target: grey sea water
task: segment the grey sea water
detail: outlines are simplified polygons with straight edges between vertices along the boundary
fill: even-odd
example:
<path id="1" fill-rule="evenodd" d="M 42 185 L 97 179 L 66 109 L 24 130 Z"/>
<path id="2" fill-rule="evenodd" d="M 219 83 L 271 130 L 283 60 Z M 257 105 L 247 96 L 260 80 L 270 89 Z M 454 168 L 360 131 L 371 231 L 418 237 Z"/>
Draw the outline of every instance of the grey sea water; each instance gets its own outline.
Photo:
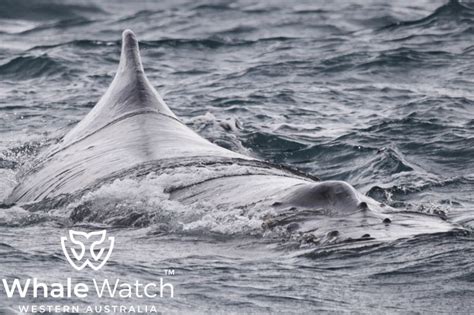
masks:
<path id="1" fill-rule="evenodd" d="M 17 175 L 29 169 L 39 151 L 56 141 L 88 113 L 112 81 L 119 59 L 121 30 L 131 27 L 139 38 L 146 74 L 173 111 L 202 136 L 224 147 L 276 163 L 286 164 L 322 178 L 348 181 L 364 193 L 395 208 L 437 214 L 469 231 L 474 227 L 474 5 L 467 2 L 382 0 L 290 1 L 105 1 L 1 0 L 0 5 L 0 201 L 16 186 Z M 169 200 L 161 188 L 184 179 L 167 174 L 139 179 L 127 178 L 108 183 L 69 204 L 44 204 L 32 209 L 3 205 L 0 209 L 0 278 L 36 278 L 49 282 L 64 282 L 67 277 L 86 282 L 91 278 L 149 282 L 163 277 L 175 286 L 175 298 L 133 299 L 107 298 L 67 299 L 55 302 L 82 305 L 154 305 L 163 313 L 290 313 L 346 312 L 388 314 L 425 313 L 468 314 L 474 312 L 474 240 L 470 233 L 453 233 L 422 236 L 379 244 L 330 244 L 323 246 L 301 244 L 281 235 L 268 234 L 262 227 L 263 220 L 257 213 L 243 216 L 239 209 L 216 209 L 205 203 L 192 208 Z M 108 264 L 98 272 L 75 272 L 67 262 L 61 250 L 60 239 L 70 228 L 86 230 L 105 228 L 116 238 L 116 246 Z M 15 309 L 20 304 L 49 303 L 48 299 L 18 298 L 6 299 L 0 286 L 0 306 Z M 86 205 L 95 215 L 79 219 L 72 210 Z M 165 275 L 166 270 L 174 270 L 174 275 Z"/>

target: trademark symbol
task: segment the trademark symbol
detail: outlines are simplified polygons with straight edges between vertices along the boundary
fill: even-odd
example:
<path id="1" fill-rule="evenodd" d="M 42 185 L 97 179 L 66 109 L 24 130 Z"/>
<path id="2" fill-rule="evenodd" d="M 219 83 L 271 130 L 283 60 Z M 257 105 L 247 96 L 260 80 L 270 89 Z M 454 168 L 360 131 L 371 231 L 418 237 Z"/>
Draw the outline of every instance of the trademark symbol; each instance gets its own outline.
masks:
<path id="1" fill-rule="evenodd" d="M 173 269 L 166 269 L 165 271 L 165 275 L 170 276 L 175 275 L 175 270 Z"/>

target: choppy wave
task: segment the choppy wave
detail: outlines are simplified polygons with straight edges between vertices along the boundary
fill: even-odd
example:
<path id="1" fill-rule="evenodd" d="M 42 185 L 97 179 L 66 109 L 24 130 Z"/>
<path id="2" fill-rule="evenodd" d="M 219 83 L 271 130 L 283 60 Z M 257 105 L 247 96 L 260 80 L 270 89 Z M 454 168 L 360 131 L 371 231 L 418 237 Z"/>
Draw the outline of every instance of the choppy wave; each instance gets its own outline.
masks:
<path id="1" fill-rule="evenodd" d="M 42 20 L 55 19 L 53 20 L 66 19 L 72 19 L 87 15 L 99 13 L 105 13 L 100 7 L 89 4 L 85 5 L 81 4 L 65 3 L 60 1 L 48 0 L 41 0 L 33 2 L 22 0 L 5 0 L 0 3 L 0 18 L 7 19 L 21 19 Z"/>
<path id="2" fill-rule="evenodd" d="M 20 80 L 31 79 L 39 77 L 46 77 L 59 76 L 68 69 L 60 62 L 46 55 L 41 55 L 39 56 L 26 56 L 18 57 L 0 66 L 0 71 L 5 79 L 16 80 Z"/>
<path id="3" fill-rule="evenodd" d="M 391 30 L 396 30 L 397 28 L 404 27 L 431 28 L 429 27 L 439 28 L 445 26 L 452 26 L 457 27 L 461 24 L 470 24 L 474 18 L 474 9 L 470 7 L 468 2 L 465 4 L 457 0 L 449 0 L 447 3 L 439 7 L 431 14 L 418 20 L 410 21 L 399 21 L 386 27 Z"/>

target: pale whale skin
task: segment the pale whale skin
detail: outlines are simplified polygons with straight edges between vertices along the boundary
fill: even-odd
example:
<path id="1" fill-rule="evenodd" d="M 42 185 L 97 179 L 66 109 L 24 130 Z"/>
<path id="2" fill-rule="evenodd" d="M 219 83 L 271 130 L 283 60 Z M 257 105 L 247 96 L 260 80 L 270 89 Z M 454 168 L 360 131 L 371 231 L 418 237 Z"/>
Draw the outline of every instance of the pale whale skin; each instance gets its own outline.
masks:
<path id="1" fill-rule="evenodd" d="M 320 182 L 313 177 L 222 148 L 204 139 L 183 124 L 168 107 L 145 76 L 139 53 L 137 40 L 133 32 L 126 30 L 122 36 L 122 51 L 118 70 L 112 83 L 104 95 L 87 116 L 58 143 L 39 156 L 35 167 L 23 174 L 20 183 L 5 201 L 10 204 L 30 204 L 90 189 L 104 180 L 141 168 L 156 171 L 194 165 L 203 165 L 215 173 L 213 177 L 187 187 L 181 187 L 170 191 L 170 198 L 188 205 L 201 200 L 212 200 L 216 207 L 241 207 L 259 203 L 275 209 L 276 216 L 268 219 L 267 227 L 286 225 L 303 233 L 314 233 L 318 235 L 341 236 L 354 239 L 363 238 L 387 240 L 425 233 L 434 233 L 454 230 L 455 226 L 434 216 L 397 211 L 361 194 L 346 182 L 338 181 Z M 245 167 L 248 172 L 222 175 L 222 168 L 235 165 Z"/>

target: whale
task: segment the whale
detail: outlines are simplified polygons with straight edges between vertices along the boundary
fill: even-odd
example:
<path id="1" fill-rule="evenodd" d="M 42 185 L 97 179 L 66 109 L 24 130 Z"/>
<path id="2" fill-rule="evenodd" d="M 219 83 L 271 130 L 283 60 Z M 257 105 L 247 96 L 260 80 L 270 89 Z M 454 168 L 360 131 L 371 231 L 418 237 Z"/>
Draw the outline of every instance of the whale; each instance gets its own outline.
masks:
<path id="1" fill-rule="evenodd" d="M 86 116 L 57 142 L 40 153 L 31 167 L 19 175 L 18 184 L 6 199 L 5 204 L 29 206 L 49 202 L 60 202 L 93 190 L 111 180 L 128 176 L 140 177 L 150 173 L 177 172 L 185 173 L 191 168 L 204 171 L 201 177 L 195 176 L 188 183 L 169 187 L 166 192 L 170 199 L 185 205 L 191 205 L 204 200 L 211 201 L 216 209 L 242 209 L 243 213 L 251 206 L 272 209 L 262 219 L 262 230 L 280 230 L 307 243 L 322 243 L 331 241 L 376 240 L 384 241 L 424 234 L 440 233 L 456 230 L 457 226 L 436 215 L 392 208 L 363 194 L 345 181 L 325 181 L 291 167 L 277 164 L 221 147 L 200 136 L 184 123 L 168 106 L 147 78 L 141 59 L 137 37 L 131 30 L 125 30 L 122 35 L 122 44 L 119 64 L 114 79 L 102 97 Z"/>

